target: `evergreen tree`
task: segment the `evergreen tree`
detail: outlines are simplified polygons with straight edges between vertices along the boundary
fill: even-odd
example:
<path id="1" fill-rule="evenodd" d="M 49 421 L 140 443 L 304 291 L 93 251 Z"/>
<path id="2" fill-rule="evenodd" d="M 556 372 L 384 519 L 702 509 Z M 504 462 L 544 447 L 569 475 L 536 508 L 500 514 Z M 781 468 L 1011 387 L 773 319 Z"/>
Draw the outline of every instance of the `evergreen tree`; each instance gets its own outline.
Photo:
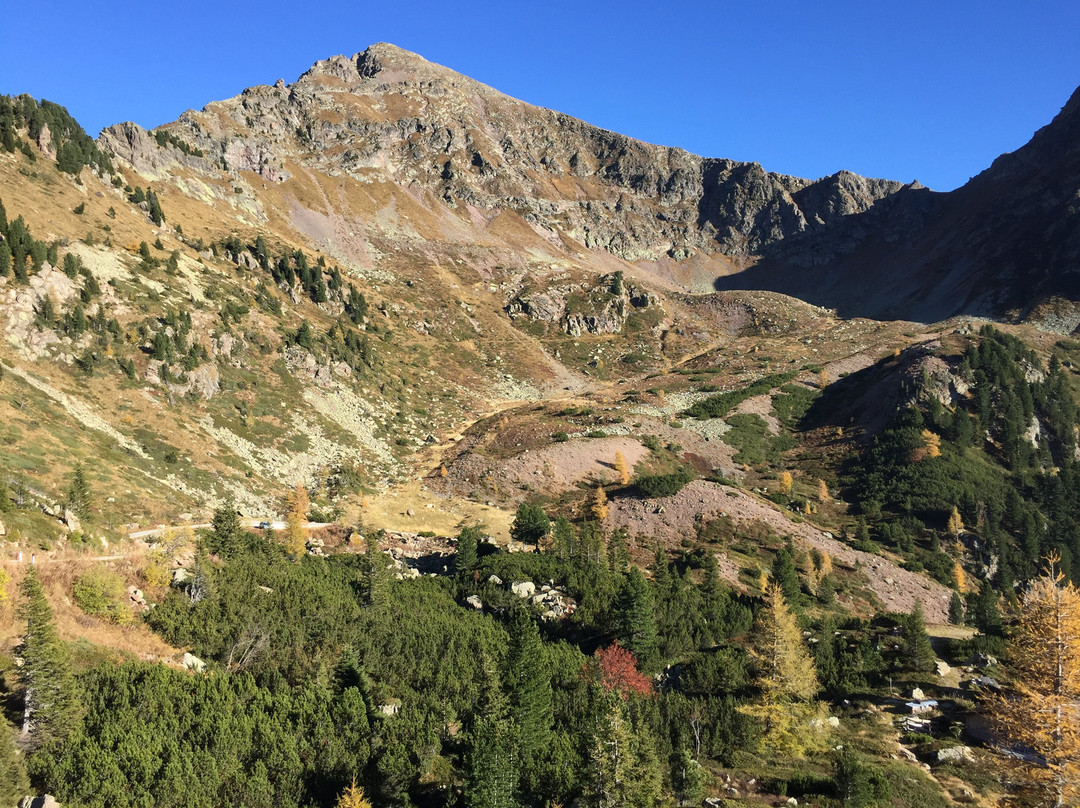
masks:
<path id="1" fill-rule="evenodd" d="M 949 622 L 955 625 L 961 625 L 964 621 L 965 611 L 963 599 L 958 592 L 953 591 L 950 601 L 949 610 Z"/>
<path id="2" fill-rule="evenodd" d="M 783 591 L 784 597 L 790 606 L 799 607 L 802 598 L 799 578 L 794 559 L 793 547 L 790 542 L 776 553 L 772 567 L 771 578 Z"/>
<path id="3" fill-rule="evenodd" d="M 1002 628 L 1001 618 L 998 606 L 998 595 L 988 580 L 982 580 L 979 590 L 968 609 L 968 618 L 979 631 L 987 635 L 1000 635 Z"/>
<path id="4" fill-rule="evenodd" d="M 1034 755 L 1016 765 L 1015 782 L 1021 792 L 1036 796 L 1039 804 L 1062 807 L 1080 805 L 1080 594 L 1071 582 L 1066 582 L 1058 567 L 1059 557 L 1051 554 L 1046 572 L 1033 582 L 1023 597 L 1015 630 L 1010 643 L 1009 692 L 990 697 L 991 717 L 1004 736 L 1023 749 L 1032 751 Z"/>
<path id="5" fill-rule="evenodd" d="M 550 672 L 546 663 L 539 631 L 527 611 L 519 607 L 514 610 L 510 619 L 506 670 L 507 694 L 510 705 L 510 713 L 518 740 L 518 747 L 524 764 L 531 765 L 546 745 L 553 722 L 553 696 Z"/>
<path id="6" fill-rule="evenodd" d="M 0 805 L 13 806 L 28 793 L 30 787 L 24 764 L 15 744 L 14 728 L 4 718 L 0 716 Z"/>
<path id="7" fill-rule="evenodd" d="M 516 794 L 519 758 L 515 746 L 515 731 L 510 719 L 509 705 L 485 656 L 483 688 L 474 724 L 466 739 L 464 790 L 465 804 L 468 808 L 512 808 L 517 805 Z"/>
<path id="8" fill-rule="evenodd" d="M 455 562 L 455 570 L 460 575 L 468 575 L 475 569 L 478 562 L 478 544 L 482 534 L 479 526 L 465 526 L 459 533 L 457 540 L 457 550 Z"/>
<path id="9" fill-rule="evenodd" d="M 215 510 L 212 519 L 212 531 L 208 538 L 209 550 L 214 553 L 224 557 L 232 556 L 240 550 L 243 530 L 235 503 L 230 498 Z"/>
<path id="10" fill-rule="evenodd" d="M 563 559 L 569 559 L 575 557 L 575 542 L 574 529 L 571 523 L 564 515 L 560 515 L 555 521 L 552 529 L 553 549 L 558 556 Z"/>
<path id="11" fill-rule="evenodd" d="M 903 632 L 902 655 L 905 666 L 910 670 L 923 672 L 933 670 L 936 658 L 926 628 L 921 601 L 916 601 L 915 606 L 910 614 L 903 620 Z"/>
<path id="12" fill-rule="evenodd" d="M 86 477 L 84 466 L 80 463 L 75 468 L 73 476 L 68 492 L 68 507 L 81 519 L 89 518 L 92 499 L 89 483 Z"/>
<path id="13" fill-rule="evenodd" d="M 872 808 L 890 803 L 891 789 L 889 782 L 880 771 L 864 762 L 851 748 L 843 748 L 837 756 L 834 773 L 838 796 L 845 808 Z"/>
<path id="14" fill-rule="evenodd" d="M 641 571 L 633 566 L 624 581 L 615 606 L 617 633 L 620 644 L 634 654 L 644 670 L 652 670 L 657 647 L 657 634 L 654 602 L 649 585 Z"/>
<path id="15" fill-rule="evenodd" d="M 522 543 L 536 545 L 546 536 L 550 526 L 550 519 L 539 505 L 527 503 L 522 503 L 517 509 L 514 521 L 510 529 L 511 538 Z"/>
<path id="16" fill-rule="evenodd" d="M 30 566 L 19 587 L 23 598 L 19 611 L 19 617 L 27 622 L 27 626 L 20 652 L 24 662 L 20 671 L 24 687 L 24 712 L 22 737 L 29 748 L 40 749 L 62 741 L 74 732 L 80 720 L 80 710 L 67 650 L 57 636 L 51 607 L 46 598 L 35 566 Z"/>
<path id="17" fill-rule="evenodd" d="M 6 242 L 0 242 L 0 277 L 6 277 L 10 274 L 12 267 L 12 256 L 10 248 Z"/>

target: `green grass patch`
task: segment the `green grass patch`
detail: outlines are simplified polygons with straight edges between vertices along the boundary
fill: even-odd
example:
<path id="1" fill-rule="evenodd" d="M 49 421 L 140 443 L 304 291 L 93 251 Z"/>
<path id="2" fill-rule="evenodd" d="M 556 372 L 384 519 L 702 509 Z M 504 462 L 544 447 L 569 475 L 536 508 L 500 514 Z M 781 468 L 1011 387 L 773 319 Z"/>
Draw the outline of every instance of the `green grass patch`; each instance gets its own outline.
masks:
<path id="1" fill-rule="evenodd" d="M 767 393 L 775 387 L 788 383 L 797 375 L 794 371 L 781 374 L 777 374 L 766 376 L 738 390 L 723 392 L 705 399 L 696 403 L 685 411 L 683 415 L 700 419 L 723 417 L 734 408 L 747 399 Z"/>

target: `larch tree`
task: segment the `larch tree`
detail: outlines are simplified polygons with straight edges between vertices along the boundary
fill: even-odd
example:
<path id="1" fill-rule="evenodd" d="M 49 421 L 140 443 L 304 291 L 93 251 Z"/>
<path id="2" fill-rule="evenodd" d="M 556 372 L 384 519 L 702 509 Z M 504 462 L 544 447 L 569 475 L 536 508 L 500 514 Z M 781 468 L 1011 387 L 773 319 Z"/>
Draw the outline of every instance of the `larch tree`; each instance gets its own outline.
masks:
<path id="1" fill-rule="evenodd" d="M 817 495 L 818 501 L 822 503 L 829 502 L 832 498 L 829 492 L 827 484 L 823 479 L 819 479 L 818 484 L 818 493 Z"/>
<path id="2" fill-rule="evenodd" d="M 752 637 L 751 653 L 758 671 L 756 682 L 760 695 L 757 701 L 739 708 L 741 712 L 760 721 L 763 729 L 763 743 L 768 750 L 785 755 L 798 756 L 815 742 L 814 731 L 809 721 L 821 711 L 814 698 L 821 689 L 812 657 L 804 645 L 801 631 L 779 585 L 774 583 L 766 588 L 764 607 L 759 611 Z"/>
<path id="3" fill-rule="evenodd" d="M 602 521 L 607 518 L 609 510 L 608 502 L 605 489 L 602 485 L 598 485 L 595 490 L 590 507 L 591 516 L 598 521 Z"/>
<path id="4" fill-rule="evenodd" d="M 631 480 L 630 470 L 626 460 L 621 451 L 616 451 L 614 465 L 615 470 L 619 476 L 619 481 L 621 485 L 627 485 Z"/>
<path id="5" fill-rule="evenodd" d="M 372 802 L 365 796 L 363 788 L 356 785 L 355 779 L 353 779 L 351 785 L 345 789 L 336 802 L 336 808 L 372 808 Z"/>
<path id="6" fill-rule="evenodd" d="M 791 473 L 786 470 L 780 473 L 779 480 L 780 490 L 782 494 L 789 495 L 792 493 L 793 485 L 793 479 Z"/>
<path id="7" fill-rule="evenodd" d="M 24 686 L 24 706 L 22 736 L 26 745 L 32 748 L 40 748 L 68 737 L 79 723 L 81 710 L 79 705 L 67 650 L 57 635 L 51 607 L 47 600 L 35 566 L 30 566 L 20 585 L 23 601 L 20 606 L 19 615 L 28 624 L 20 652 L 24 662 L 20 672 Z"/>
<path id="8" fill-rule="evenodd" d="M 305 554 L 307 535 L 305 526 L 310 506 L 310 501 L 306 490 L 303 485 L 298 483 L 288 497 L 287 503 L 286 528 L 284 534 L 284 544 L 287 551 L 295 558 L 299 559 Z"/>
<path id="9" fill-rule="evenodd" d="M 964 524 L 961 516 L 957 508 L 954 506 L 948 519 L 947 526 L 947 531 L 955 536 L 959 536 L 960 533 L 964 531 Z"/>
<path id="10" fill-rule="evenodd" d="M 1023 753 L 1019 761 L 1015 761 L 1011 785 L 1017 790 L 1036 797 L 1040 804 L 1061 807 L 1080 805 L 1080 593 L 1058 570 L 1059 556 L 1050 555 L 1045 573 L 1030 585 L 1021 602 L 1018 619 L 1010 643 L 1008 687 L 1004 693 L 992 695 L 989 705 L 991 718 L 1004 740 Z"/>

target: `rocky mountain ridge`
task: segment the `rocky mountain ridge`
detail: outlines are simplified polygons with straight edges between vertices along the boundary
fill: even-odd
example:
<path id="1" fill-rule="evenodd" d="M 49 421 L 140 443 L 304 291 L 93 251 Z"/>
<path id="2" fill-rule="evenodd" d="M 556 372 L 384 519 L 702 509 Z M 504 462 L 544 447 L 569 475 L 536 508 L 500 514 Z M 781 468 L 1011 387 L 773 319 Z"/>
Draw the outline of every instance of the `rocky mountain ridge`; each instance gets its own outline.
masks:
<path id="1" fill-rule="evenodd" d="M 894 181 L 867 179 L 844 171 L 816 181 L 765 172 L 759 164 L 698 157 L 680 149 L 647 144 L 508 97 L 473 80 L 388 44 L 377 44 L 350 58 L 338 56 L 317 63 L 293 84 L 251 87 L 237 97 L 186 113 L 163 129 L 199 150 L 205 157 L 186 155 L 175 148 L 163 150 L 150 134 L 131 123 L 105 129 L 100 142 L 143 174 L 164 176 L 181 167 L 199 173 L 256 174 L 265 181 L 279 184 L 301 169 L 426 188 L 450 207 L 513 211 L 541 229 L 632 261 L 685 256 L 694 251 L 749 257 L 797 233 L 826 229 L 840 218 L 865 211 L 906 186 Z"/>

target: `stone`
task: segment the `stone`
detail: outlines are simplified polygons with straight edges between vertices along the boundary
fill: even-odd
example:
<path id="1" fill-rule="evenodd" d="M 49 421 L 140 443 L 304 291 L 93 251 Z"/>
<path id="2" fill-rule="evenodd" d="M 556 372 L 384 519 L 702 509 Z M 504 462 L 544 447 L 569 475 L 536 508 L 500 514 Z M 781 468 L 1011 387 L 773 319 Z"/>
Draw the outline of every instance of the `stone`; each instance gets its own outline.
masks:
<path id="1" fill-rule="evenodd" d="M 466 603 L 472 607 L 477 610 L 483 610 L 483 602 L 477 595 L 471 595 L 466 598 Z"/>
<path id="2" fill-rule="evenodd" d="M 60 808 L 60 803 L 51 795 L 46 794 L 34 797 L 28 796 L 21 799 L 18 804 L 18 808 Z"/>
<path id="3" fill-rule="evenodd" d="M 68 530 L 73 533 L 81 530 L 81 522 L 75 513 L 69 509 L 65 508 L 63 512 L 63 521 Z"/>
<path id="4" fill-rule="evenodd" d="M 925 700 L 925 694 L 921 688 L 916 687 L 912 689 L 911 694 L 911 700 L 916 701 L 921 701 Z"/>
<path id="5" fill-rule="evenodd" d="M 205 662 L 189 652 L 184 652 L 181 663 L 183 667 L 194 672 L 199 673 L 205 672 L 206 666 Z"/>
<path id="6" fill-rule="evenodd" d="M 0 521 L 0 536 L 2 536 L 6 535 L 6 528 L 2 521 Z"/>
<path id="7" fill-rule="evenodd" d="M 503 580 L 494 574 L 489 576 L 488 582 L 493 584 L 497 586 L 503 585 Z"/>
<path id="8" fill-rule="evenodd" d="M 935 660 L 935 666 L 936 672 L 938 676 L 947 676 L 951 671 L 951 667 L 944 660 Z"/>
<path id="9" fill-rule="evenodd" d="M 939 750 L 936 755 L 938 762 L 953 762 L 970 761 L 974 759 L 974 755 L 971 748 L 966 746 L 958 746 Z"/>
<path id="10" fill-rule="evenodd" d="M 187 569 L 181 567 L 174 570 L 172 574 L 172 584 L 181 584 L 189 580 L 191 576 Z"/>
<path id="11" fill-rule="evenodd" d="M 514 582 L 511 586 L 511 591 L 520 598 L 531 598 L 535 592 L 535 584 L 530 581 L 525 581 L 523 582 Z"/>

